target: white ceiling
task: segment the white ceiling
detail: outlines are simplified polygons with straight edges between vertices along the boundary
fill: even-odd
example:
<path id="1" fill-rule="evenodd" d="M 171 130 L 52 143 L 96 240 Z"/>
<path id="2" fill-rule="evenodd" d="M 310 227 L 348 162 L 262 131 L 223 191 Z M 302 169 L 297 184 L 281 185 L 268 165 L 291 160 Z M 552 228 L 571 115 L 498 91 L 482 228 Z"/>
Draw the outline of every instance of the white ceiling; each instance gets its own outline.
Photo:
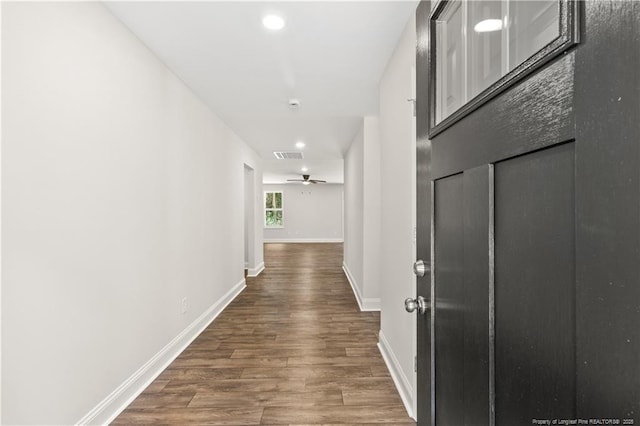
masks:
<path id="1" fill-rule="evenodd" d="M 280 183 L 289 178 L 298 178 L 303 165 L 307 166 L 312 177 L 335 183 L 343 183 L 343 156 L 361 125 L 363 116 L 376 115 L 378 111 L 378 85 L 387 62 L 416 6 L 417 1 L 299 1 L 277 2 L 215 1 L 185 2 L 181 1 L 106 2 L 107 7 L 264 159 L 264 182 Z M 273 11 L 286 19 L 286 27 L 278 32 L 266 30 L 261 22 L 264 15 Z M 272 151 L 296 151 L 295 143 L 303 139 L 305 160 L 275 160 Z M 288 107 L 288 100 L 292 98 L 300 99 L 300 108 L 295 112 Z"/>

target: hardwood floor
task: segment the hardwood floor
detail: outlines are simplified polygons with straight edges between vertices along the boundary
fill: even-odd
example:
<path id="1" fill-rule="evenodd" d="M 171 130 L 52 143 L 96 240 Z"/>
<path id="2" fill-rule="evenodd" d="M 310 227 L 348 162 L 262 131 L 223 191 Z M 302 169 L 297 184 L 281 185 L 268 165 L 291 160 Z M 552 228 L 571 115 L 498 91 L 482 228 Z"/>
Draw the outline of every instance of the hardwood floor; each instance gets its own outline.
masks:
<path id="1" fill-rule="evenodd" d="M 342 270 L 342 244 L 265 244 L 265 270 L 258 278 L 247 278 L 247 288 L 116 420 L 114 424 L 208 424 L 231 425 L 332 424 L 374 424 L 415 425 L 406 412 L 376 345 L 379 328 L 379 313 L 359 312 L 355 298 Z"/>

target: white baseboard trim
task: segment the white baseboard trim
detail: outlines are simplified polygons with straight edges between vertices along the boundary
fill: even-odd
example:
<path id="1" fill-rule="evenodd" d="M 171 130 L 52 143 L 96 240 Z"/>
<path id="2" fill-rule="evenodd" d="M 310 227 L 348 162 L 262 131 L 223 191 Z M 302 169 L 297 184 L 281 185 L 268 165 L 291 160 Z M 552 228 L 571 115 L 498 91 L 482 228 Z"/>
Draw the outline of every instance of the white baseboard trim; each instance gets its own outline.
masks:
<path id="1" fill-rule="evenodd" d="M 414 405 L 414 396 L 413 387 L 401 368 L 399 362 L 382 331 L 380 331 L 378 347 L 381 353 L 405 407 L 409 416 L 415 420 L 416 420 L 416 414 L 413 409 Z"/>
<path id="2" fill-rule="evenodd" d="M 148 387 L 191 343 L 226 307 L 230 303 L 247 287 L 244 279 L 226 293 L 222 298 L 215 303 L 171 341 L 109 395 L 75 424 L 78 425 L 105 425 L 110 423 Z"/>
<path id="3" fill-rule="evenodd" d="M 262 261 L 259 265 L 254 268 L 249 268 L 247 271 L 247 276 L 250 277 L 256 277 L 265 269 L 265 265 Z"/>
<path id="4" fill-rule="evenodd" d="M 283 239 L 265 239 L 263 243 L 342 243 L 345 241 L 341 238 L 287 238 Z"/>
<path id="5" fill-rule="evenodd" d="M 356 282 L 349 270 L 346 264 L 343 262 L 342 268 L 348 281 L 351 286 L 356 299 L 358 304 L 361 311 L 381 311 L 381 300 L 378 298 L 363 298 L 358 287 Z"/>

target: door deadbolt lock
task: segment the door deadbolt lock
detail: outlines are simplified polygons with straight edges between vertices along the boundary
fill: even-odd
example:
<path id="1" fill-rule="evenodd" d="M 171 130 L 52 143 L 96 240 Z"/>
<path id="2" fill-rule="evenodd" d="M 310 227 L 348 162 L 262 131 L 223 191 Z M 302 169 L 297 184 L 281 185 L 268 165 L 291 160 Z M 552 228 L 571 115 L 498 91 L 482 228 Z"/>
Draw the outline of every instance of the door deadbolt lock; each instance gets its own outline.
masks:
<path id="1" fill-rule="evenodd" d="M 419 296 L 415 299 L 411 298 L 407 298 L 405 301 L 405 310 L 410 313 L 414 312 L 417 309 L 420 314 L 424 314 L 428 308 L 428 305 L 426 301 L 423 296 Z"/>
<path id="2" fill-rule="evenodd" d="M 424 261 L 422 260 L 416 260 L 418 261 L 414 262 L 413 269 L 415 275 L 419 277 L 424 277 L 428 270 L 428 268 Z"/>

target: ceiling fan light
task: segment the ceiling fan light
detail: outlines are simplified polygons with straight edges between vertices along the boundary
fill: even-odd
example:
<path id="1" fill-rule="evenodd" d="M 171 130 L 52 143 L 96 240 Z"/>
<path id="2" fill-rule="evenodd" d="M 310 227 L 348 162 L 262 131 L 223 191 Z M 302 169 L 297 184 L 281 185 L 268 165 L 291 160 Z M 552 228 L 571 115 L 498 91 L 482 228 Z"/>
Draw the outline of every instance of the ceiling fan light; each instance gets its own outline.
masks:
<path id="1" fill-rule="evenodd" d="M 308 185 L 311 183 L 308 181 L 303 181 L 302 184 L 304 185 Z"/>

